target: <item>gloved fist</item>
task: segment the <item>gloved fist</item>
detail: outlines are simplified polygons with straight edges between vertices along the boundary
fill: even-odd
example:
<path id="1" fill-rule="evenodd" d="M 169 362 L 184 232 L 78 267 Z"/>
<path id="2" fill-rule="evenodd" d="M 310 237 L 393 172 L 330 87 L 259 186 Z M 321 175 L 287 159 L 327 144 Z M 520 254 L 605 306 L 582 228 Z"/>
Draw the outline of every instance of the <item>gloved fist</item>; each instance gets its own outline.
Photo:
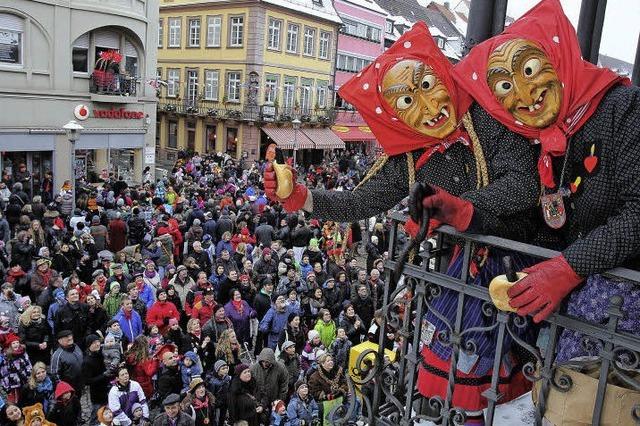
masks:
<path id="1" fill-rule="evenodd" d="M 415 238 L 419 231 L 420 225 L 412 220 L 410 217 L 404 225 L 404 229 L 410 237 Z M 428 237 L 432 235 L 435 229 L 442 225 L 442 223 L 435 219 L 429 219 L 429 225 L 427 235 Z"/>
<path id="2" fill-rule="evenodd" d="M 278 187 L 278 179 L 272 163 L 269 162 L 264 172 L 264 187 L 266 196 L 271 200 L 281 202 L 286 211 L 291 212 L 295 212 L 301 209 L 304 205 L 308 194 L 308 190 L 304 184 L 297 183 L 297 172 L 289 166 L 285 166 L 291 171 L 293 184 L 293 189 L 290 195 L 286 198 L 282 198 L 277 195 Z"/>
<path id="3" fill-rule="evenodd" d="M 533 320 L 537 323 L 545 319 L 555 311 L 566 296 L 583 281 L 583 277 L 576 274 L 563 256 L 559 256 L 542 262 L 523 270 L 528 275 L 510 288 L 507 293 L 510 299 L 509 303 L 512 307 L 517 309 L 517 314 L 523 316 L 535 313 Z"/>
<path id="4" fill-rule="evenodd" d="M 422 199 L 422 207 L 429 210 L 431 214 L 431 218 L 441 222 L 441 224 L 448 224 L 454 227 L 458 231 L 463 232 L 468 229 L 473 216 L 474 208 L 472 203 L 459 197 L 454 196 L 438 186 L 431 186 L 433 193 L 427 196 Z"/>

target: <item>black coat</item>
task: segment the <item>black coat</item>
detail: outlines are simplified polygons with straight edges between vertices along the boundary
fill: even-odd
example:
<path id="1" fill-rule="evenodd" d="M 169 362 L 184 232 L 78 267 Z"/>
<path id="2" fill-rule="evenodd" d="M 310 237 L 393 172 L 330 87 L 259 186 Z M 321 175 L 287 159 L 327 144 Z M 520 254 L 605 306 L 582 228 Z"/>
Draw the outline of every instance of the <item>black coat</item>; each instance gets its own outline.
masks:
<path id="1" fill-rule="evenodd" d="M 160 402 L 171 393 L 181 394 L 182 382 L 179 366 L 178 368 L 177 366 L 172 368 L 162 367 L 157 379 L 156 388 Z"/>
<path id="2" fill-rule="evenodd" d="M 58 332 L 62 330 L 70 330 L 72 331 L 75 343 L 84 348 L 84 340 L 87 334 L 89 314 L 89 306 L 83 303 L 77 303 L 73 305 L 67 303 L 59 308 L 56 315 L 54 323 L 54 332 Z"/>
<path id="3" fill-rule="evenodd" d="M 256 411 L 257 401 L 254 395 L 256 394 L 256 383 L 254 377 L 247 383 L 241 381 L 238 377 L 234 377 L 232 380 L 229 394 L 231 399 L 229 400 L 234 402 L 229 404 L 229 417 L 232 423 L 238 422 L 243 420 L 248 422 L 249 426 L 258 426 L 258 417 Z"/>
<path id="4" fill-rule="evenodd" d="M 87 335 L 92 333 L 95 334 L 97 330 L 104 332 L 106 325 L 109 320 L 109 318 L 104 308 L 100 307 L 96 307 L 92 312 L 90 308 L 87 312 L 87 325 L 86 329 L 87 331 Z M 141 319 L 145 317 L 141 315 Z"/>
<path id="5" fill-rule="evenodd" d="M 86 351 L 82 367 L 83 375 L 85 379 L 85 383 L 90 386 L 90 395 L 92 403 L 103 405 L 107 403 L 109 388 L 110 390 L 110 382 L 111 378 L 106 375 L 103 356 L 101 352 L 94 352 Z"/>
<path id="6" fill-rule="evenodd" d="M 46 319 L 43 316 L 39 322 L 32 321 L 29 326 L 24 326 L 20 321 L 18 332 L 21 340 L 26 346 L 27 353 L 29 356 L 32 365 L 39 361 L 49 364 L 50 360 L 52 343 L 51 329 Z M 42 342 L 47 342 L 47 349 L 40 349 L 39 346 Z"/>
<path id="7" fill-rule="evenodd" d="M 81 407 L 79 399 L 74 395 L 71 400 L 65 406 L 56 401 L 45 418 L 50 421 L 58 425 L 66 425 L 73 426 L 82 424 L 81 421 Z"/>

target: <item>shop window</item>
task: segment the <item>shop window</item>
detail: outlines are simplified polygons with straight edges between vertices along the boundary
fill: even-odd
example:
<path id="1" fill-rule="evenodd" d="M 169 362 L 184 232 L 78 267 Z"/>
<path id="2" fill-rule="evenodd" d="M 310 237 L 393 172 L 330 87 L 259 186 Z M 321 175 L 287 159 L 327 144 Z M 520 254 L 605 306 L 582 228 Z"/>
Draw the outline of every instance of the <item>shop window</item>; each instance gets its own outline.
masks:
<path id="1" fill-rule="evenodd" d="M 235 157 L 236 156 L 238 140 L 238 129 L 229 127 L 228 126 L 226 134 L 226 153 L 227 153 Z"/>
<path id="2" fill-rule="evenodd" d="M 177 148 L 177 141 L 178 125 L 176 121 L 168 121 L 168 142 L 167 146 L 170 148 Z"/>
<path id="3" fill-rule="evenodd" d="M 23 61 L 23 46 L 24 24 L 24 19 L 16 15 L 3 13 L 0 13 L 0 63 L 16 65 L 22 65 Z"/>
<path id="4" fill-rule="evenodd" d="M 207 153 L 211 152 L 215 152 L 216 148 L 217 130 L 217 126 L 213 125 L 207 125 L 205 133 L 205 152 Z"/>
<path id="5" fill-rule="evenodd" d="M 191 151 L 195 151 L 195 122 L 187 122 L 187 149 Z"/>

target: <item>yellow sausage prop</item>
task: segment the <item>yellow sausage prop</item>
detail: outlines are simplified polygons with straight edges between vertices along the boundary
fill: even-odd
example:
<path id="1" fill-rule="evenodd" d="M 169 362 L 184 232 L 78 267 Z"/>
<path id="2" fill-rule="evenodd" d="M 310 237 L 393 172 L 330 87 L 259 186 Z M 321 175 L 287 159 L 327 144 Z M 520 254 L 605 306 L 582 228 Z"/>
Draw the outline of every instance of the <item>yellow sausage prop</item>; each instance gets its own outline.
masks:
<path id="1" fill-rule="evenodd" d="M 494 304 L 499 310 L 510 312 L 516 312 L 516 309 L 509 305 L 509 301 L 510 299 L 507 294 L 508 289 L 510 288 L 520 280 L 528 275 L 522 272 L 517 272 L 518 280 L 513 282 L 508 281 L 506 275 L 500 275 L 495 277 L 491 282 L 489 286 L 489 293 Z"/>

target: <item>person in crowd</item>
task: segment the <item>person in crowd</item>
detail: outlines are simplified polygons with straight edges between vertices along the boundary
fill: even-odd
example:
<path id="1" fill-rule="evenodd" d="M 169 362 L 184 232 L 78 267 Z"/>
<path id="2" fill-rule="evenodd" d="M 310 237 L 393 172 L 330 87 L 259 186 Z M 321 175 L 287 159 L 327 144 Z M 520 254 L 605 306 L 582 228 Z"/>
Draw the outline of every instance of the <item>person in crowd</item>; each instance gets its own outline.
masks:
<path id="1" fill-rule="evenodd" d="M 213 316 L 210 320 L 206 322 L 202 328 L 203 335 L 209 337 L 212 344 L 216 344 L 224 331 L 228 329 L 233 329 L 233 324 L 230 319 L 226 315 L 226 311 L 223 305 L 217 304 L 213 310 Z"/>
<path id="2" fill-rule="evenodd" d="M 54 393 L 54 401 L 47 415 L 47 420 L 60 425 L 67 425 L 74 426 L 83 424 L 83 420 L 81 416 L 81 409 L 80 400 L 73 386 L 64 381 L 59 381 L 56 385 Z"/>
<path id="3" fill-rule="evenodd" d="M 32 366 L 31 362 L 26 352 L 26 348 L 22 343 L 19 336 L 13 333 L 9 333 L 3 340 L 3 350 L 0 359 L 0 383 L 3 389 L 8 394 L 8 400 L 15 403 L 20 403 L 21 396 L 20 391 L 24 383 L 30 378 Z"/>
<path id="4" fill-rule="evenodd" d="M 335 339 L 329 348 L 328 352 L 334 357 L 334 362 L 341 367 L 346 370 L 348 369 L 349 355 L 350 351 L 353 344 L 349 339 L 346 333 L 344 328 L 340 327 L 337 330 Z"/>
<path id="5" fill-rule="evenodd" d="M 246 301 L 242 299 L 242 295 L 239 289 L 233 289 L 231 292 L 232 296 L 230 301 L 225 306 L 225 311 L 226 315 L 231 321 L 238 340 L 240 343 L 251 343 L 250 328 L 250 323 L 251 319 L 256 317 L 256 312 Z"/>
<path id="6" fill-rule="evenodd" d="M 238 364 L 235 368 L 235 372 L 230 385 L 229 396 L 230 401 L 234 401 L 229 406 L 229 419 L 232 424 L 244 421 L 249 426 L 259 426 L 259 417 L 265 410 L 265 407 L 259 404 L 255 396 L 257 388 L 255 378 L 253 378 L 250 367 L 245 364 Z M 270 410 L 268 406 L 266 410 Z"/>
<path id="7" fill-rule="evenodd" d="M 313 329 L 308 331 L 308 339 L 305 345 L 301 355 L 301 366 L 305 372 L 309 371 L 316 362 L 318 355 L 320 351 L 324 352 L 325 348 L 322 343 L 320 336 L 320 334 L 317 330 Z"/>
<path id="8" fill-rule="evenodd" d="M 234 330 L 231 328 L 223 331 L 217 343 L 216 342 L 215 356 L 216 360 L 222 360 L 228 365 L 230 369 L 241 363 L 240 357 L 242 350 L 242 346 L 238 341 Z"/>
<path id="9" fill-rule="evenodd" d="M 3 424 L 6 424 L 8 426 L 26 426 L 25 417 L 22 411 L 19 406 L 12 402 L 8 402 L 1 408 L 0 408 L 2 416 Z"/>
<path id="10" fill-rule="evenodd" d="M 88 305 L 79 301 L 79 291 L 74 287 L 68 287 L 65 291 L 65 295 L 66 303 L 59 308 L 55 316 L 55 322 L 54 331 L 58 333 L 63 330 L 69 330 L 72 332 L 74 341 L 84 344 L 84 340 L 87 334 L 87 329 L 89 314 L 89 309 Z M 80 391 L 73 381 L 69 383 L 76 389 L 76 393 L 80 393 Z"/>
<path id="11" fill-rule="evenodd" d="M 303 425 L 315 426 L 321 424 L 322 422 L 319 416 L 319 407 L 316 401 L 310 396 L 308 383 L 303 380 L 300 380 L 295 383 L 295 392 L 287 407 L 287 413 L 291 426 L 305 426 Z"/>
<path id="12" fill-rule="evenodd" d="M 314 328 L 320 334 L 320 338 L 322 343 L 325 348 L 329 348 L 335 339 L 336 335 L 336 329 L 337 329 L 335 321 L 333 321 L 331 313 L 328 309 L 321 309 L 318 315 L 318 320 Z"/>
<path id="13" fill-rule="evenodd" d="M 189 389 L 181 403 L 182 411 L 190 416 L 195 422 L 195 426 L 205 426 L 211 424 L 216 424 L 215 420 L 216 400 L 214 396 L 210 391 L 206 389 L 206 384 L 202 378 L 198 377 L 192 380 L 188 388 Z"/>
<path id="14" fill-rule="evenodd" d="M 107 403 L 108 395 L 109 383 L 114 376 L 115 378 L 115 372 L 109 372 L 105 370 L 104 363 L 104 358 L 101 349 L 101 340 L 99 336 L 94 334 L 89 334 L 85 340 L 85 352 L 82 367 L 82 371 L 85 382 L 89 389 L 90 400 L 92 405 L 91 410 L 91 420 L 97 419 L 97 412 L 99 408 Z"/>
<path id="15" fill-rule="evenodd" d="M 18 329 L 18 334 L 21 341 L 25 344 L 27 353 L 32 363 L 42 362 L 46 364 L 50 362 L 52 333 L 48 323 L 42 314 L 42 308 L 38 305 L 30 305 L 20 316 L 20 323 Z"/>
<path id="16" fill-rule="evenodd" d="M 108 408 L 113 414 L 113 419 L 121 425 L 126 426 L 132 425 L 134 417 L 133 412 L 133 406 L 137 403 L 142 406 L 143 419 L 149 422 L 149 409 L 146 397 L 139 383 L 133 380 L 131 380 L 127 368 L 121 367 L 117 372 L 115 381 L 108 394 Z"/>
<path id="17" fill-rule="evenodd" d="M 54 383 L 47 371 L 47 366 L 42 362 L 39 361 L 34 363 L 28 380 L 24 383 L 20 392 L 20 406 L 30 406 L 37 403 L 41 404 L 45 413 L 48 412 L 54 400 Z"/>
<path id="18" fill-rule="evenodd" d="M 361 343 L 362 339 L 366 332 L 363 321 L 356 312 L 354 306 L 349 301 L 345 301 L 343 311 L 340 316 L 340 326 L 343 330 L 353 346 Z"/>
<path id="19" fill-rule="evenodd" d="M 75 342 L 73 331 L 64 329 L 59 331 L 56 335 L 58 347 L 52 356 L 50 370 L 54 382 L 63 381 L 72 386 L 76 395 L 81 394 L 84 384 L 84 378 L 82 372 L 82 366 L 84 358 L 81 348 Z"/>
<path id="20" fill-rule="evenodd" d="M 288 392 L 287 396 L 291 396 L 295 382 L 299 379 L 301 369 L 300 356 L 295 349 L 295 343 L 291 341 L 286 341 L 280 346 L 281 350 L 277 360 L 283 364 L 288 374 Z"/>
<path id="21" fill-rule="evenodd" d="M 348 388 L 344 371 L 342 367 L 335 364 L 333 357 L 329 354 L 323 354 L 317 359 L 318 367 L 314 373 L 308 379 L 309 392 L 313 399 L 320 403 L 340 397 L 346 397 L 348 393 Z M 357 408 L 354 415 L 357 419 Z M 343 404 L 347 404 L 345 401 Z"/>
<path id="22" fill-rule="evenodd" d="M 201 361 L 197 354 L 192 351 L 187 351 L 182 359 L 179 363 L 179 367 L 183 386 L 181 393 L 182 394 L 188 391 L 191 383 L 196 377 L 201 378 L 203 374 L 203 370 Z"/>
<path id="23" fill-rule="evenodd" d="M 103 333 L 109 320 L 108 315 L 101 303 L 99 301 L 99 295 L 97 291 L 95 291 L 86 296 L 85 302 L 88 307 L 87 316 L 87 333 Z"/>
<path id="24" fill-rule="evenodd" d="M 281 332 L 286 328 L 289 315 L 293 311 L 285 305 L 285 295 L 272 295 L 273 305 L 261 320 L 259 326 L 260 331 L 267 336 L 267 347 L 274 349 L 276 348 Z"/>
<path id="25" fill-rule="evenodd" d="M 251 366 L 251 374 L 256 383 L 256 397 L 258 404 L 265 408 L 267 412 L 273 401 L 279 399 L 286 399 L 288 392 L 288 388 L 289 376 L 286 368 L 281 362 L 276 360 L 274 352 L 271 348 L 263 348 L 256 359 L 256 363 Z M 264 412 L 259 415 L 260 418 L 264 418 Z"/>
<path id="26" fill-rule="evenodd" d="M 278 347 L 282 349 L 282 345 L 287 341 L 292 341 L 294 344 L 296 353 L 301 354 L 305 344 L 305 335 L 302 327 L 300 314 L 293 312 L 289 314 L 287 321 L 287 327 L 282 331 L 278 341 Z"/>
<path id="27" fill-rule="evenodd" d="M 227 411 L 230 401 L 229 394 L 231 379 L 229 366 L 224 360 L 217 360 L 214 365 L 213 371 L 207 379 L 207 385 L 215 399 L 215 407 L 214 424 L 222 424 L 226 421 Z"/>
<path id="28" fill-rule="evenodd" d="M 180 394 L 182 387 L 182 381 L 179 363 L 178 362 L 179 357 L 175 346 L 170 344 L 162 347 L 155 356 L 161 361 L 157 378 L 156 389 L 159 400 L 164 400 L 169 394 L 173 393 Z"/>
<path id="29" fill-rule="evenodd" d="M 172 319 L 178 321 L 180 316 L 178 309 L 175 305 L 167 300 L 167 289 L 159 288 L 156 292 L 156 300 L 147 313 L 146 321 L 147 325 L 157 325 L 163 335 L 168 331 L 169 325 L 169 321 Z"/>

